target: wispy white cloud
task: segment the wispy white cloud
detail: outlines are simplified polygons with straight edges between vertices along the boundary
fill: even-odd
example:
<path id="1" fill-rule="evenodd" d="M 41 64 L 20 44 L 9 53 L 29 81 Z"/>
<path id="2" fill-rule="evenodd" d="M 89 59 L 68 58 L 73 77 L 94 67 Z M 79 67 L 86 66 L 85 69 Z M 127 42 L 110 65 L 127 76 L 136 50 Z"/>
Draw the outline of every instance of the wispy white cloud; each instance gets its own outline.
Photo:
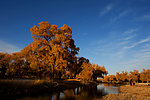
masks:
<path id="1" fill-rule="evenodd" d="M 132 55 L 132 59 L 124 61 L 125 62 L 121 62 L 122 65 L 125 65 L 126 63 L 126 67 L 123 69 L 127 71 L 136 70 L 134 69 L 138 70 L 142 70 L 144 67 L 146 69 L 150 67 L 150 61 L 149 63 L 150 59 L 150 50 L 148 51 L 144 51 L 144 49 L 140 49 L 142 50 L 135 51 Z M 148 48 L 144 48 L 148 50 L 149 46 Z"/>
<path id="2" fill-rule="evenodd" d="M 100 12 L 100 16 L 102 16 L 109 12 L 113 9 L 114 5 L 112 4 L 107 5 L 103 10 L 102 8 L 102 11 Z"/>
<path id="3" fill-rule="evenodd" d="M 123 41 L 119 43 L 120 47 L 121 45 L 125 45 L 131 42 L 129 41 Z"/>
<path id="4" fill-rule="evenodd" d="M 150 37 L 147 38 L 142 40 L 137 43 L 140 44 L 145 42 L 149 42 L 150 41 Z"/>
<path id="5" fill-rule="evenodd" d="M 145 14 L 147 15 L 143 15 L 141 16 L 136 18 L 135 20 L 138 21 L 150 21 L 150 14 Z"/>
<path id="6" fill-rule="evenodd" d="M 146 38 L 137 42 L 136 42 L 129 46 L 125 46 L 124 49 L 129 49 L 134 47 L 138 45 L 146 42 L 150 42 L 150 37 L 149 37 L 147 38 Z"/>
<path id="7" fill-rule="evenodd" d="M 6 52 L 11 54 L 11 53 L 20 51 L 21 49 L 18 47 L 14 45 L 1 40 L 0 41 L 0 52 Z"/>
<path id="8" fill-rule="evenodd" d="M 127 15 L 130 11 L 131 10 L 125 10 L 123 11 L 113 18 L 110 20 L 113 22 L 121 18 L 122 17 Z"/>
<path id="9" fill-rule="evenodd" d="M 102 64 L 107 67 L 110 68 L 109 66 L 116 67 L 114 66 L 118 66 L 117 68 L 119 69 L 110 72 L 114 73 L 115 71 L 119 71 L 118 72 L 123 70 L 126 71 L 131 71 L 135 69 L 140 70 L 140 72 L 143 68 L 147 69 L 146 68 L 150 67 L 150 36 L 148 36 L 145 38 L 141 39 L 137 41 L 136 39 L 139 39 L 139 34 L 137 34 L 139 28 L 133 29 L 132 27 L 132 29 L 122 32 L 122 34 L 118 33 L 115 33 L 119 35 L 110 34 L 110 36 L 106 38 L 95 41 L 93 42 L 97 45 L 91 45 L 91 48 L 89 49 L 89 53 L 91 53 L 94 57 L 98 56 L 99 57 L 103 57 L 98 61 Z M 137 48 L 133 48 L 137 46 L 139 47 Z M 92 48 L 92 50 L 90 49 Z M 96 57 L 95 59 L 97 59 Z M 135 38 L 136 37 L 138 38 Z M 141 46 L 138 46 L 139 45 Z"/>
<path id="10" fill-rule="evenodd" d="M 143 68 L 148 69 L 150 66 L 150 61 L 149 63 L 150 59 L 150 51 L 149 47 L 150 49 L 149 45 L 150 45 L 149 43 L 147 43 L 142 46 L 142 47 L 135 50 L 130 50 L 132 51 L 124 49 L 119 51 L 120 52 L 117 52 L 113 55 L 115 56 L 117 61 L 118 61 L 118 66 L 121 66 L 117 69 L 119 70 L 120 68 L 120 71 L 129 71 L 127 72 L 131 71 L 136 70 L 142 71 Z M 119 60 L 120 59 L 122 60 Z"/>
<path id="11" fill-rule="evenodd" d="M 124 38 L 124 40 L 129 40 L 137 36 L 136 35 L 136 34 L 129 36 Z"/>
<path id="12" fill-rule="evenodd" d="M 137 28 L 135 29 L 131 29 L 124 32 L 123 32 L 122 36 L 123 35 L 120 42 L 119 43 L 120 47 L 122 45 L 126 45 L 130 43 L 131 41 L 129 40 L 131 40 L 137 36 L 138 35 L 133 32 L 136 32 L 138 29 Z"/>
<path id="13" fill-rule="evenodd" d="M 137 27 L 136 29 L 131 29 L 127 31 L 124 32 L 124 34 L 130 34 L 134 32 L 138 31 Z"/>

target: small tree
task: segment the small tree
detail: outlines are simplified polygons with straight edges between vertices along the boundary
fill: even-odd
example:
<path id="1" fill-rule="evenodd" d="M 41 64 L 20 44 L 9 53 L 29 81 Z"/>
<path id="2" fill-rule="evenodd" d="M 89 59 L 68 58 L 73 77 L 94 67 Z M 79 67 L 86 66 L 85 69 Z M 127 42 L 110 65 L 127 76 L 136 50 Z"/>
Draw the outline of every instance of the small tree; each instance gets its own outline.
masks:
<path id="1" fill-rule="evenodd" d="M 96 65 L 94 64 L 87 63 L 83 62 L 82 67 L 83 70 L 78 74 L 80 75 L 77 75 L 77 79 L 78 78 L 85 80 L 94 80 L 94 82 L 97 78 L 98 77 L 104 77 L 102 76 L 107 74 L 107 72 L 104 66 L 102 67 L 97 64 Z"/>
<path id="2" fill-rule="evenodd" d="M 130 81 L 131 79 L 135 81 L 135 82 L 139 82 L 140 74 L 138 71 L 139 70 L 135 70 L 132 72 L 131 70 L 130 73 L 128 76 L 128 80 Z"/>
<path id="3" fill-rule="evenodd" d="M 140 75 L 140 79 L 142 82 L 146 81 L 148 83 L 150 80 L 150 70 L 148 68 L 146 71 L 144 68 Z"/>
<path id="4" fill-rule="evenodd" d="M 94 67 L 93 76 L 93 80 L 96 80 L 98 76 L 99 77 L 105 78 L 104 77 L 105 74 L 106 76 L 108 72 L 106 70 L 104 66 L 99 66 L 98 64 L 94 65 L 96 64 L 92 64 L 93 69 Z"/>
<path id="5" fill-rule="evenodd" d="M 93 73 L 94 69 L 90 63 L 85 63 L 85 61 L 82 65 L 82 69 L 84 69 L 79 73 L 80 74 L 76 76 L 78 77 L 76 78 L 81 79 L 85 81 L 89 81 L 92 80 Z"/>
<path id="6" fill-rule="evenodd" d="M 121 73 L 117 72 L 116 75 L 116 80 L 119 82 L 124 82 L 128 80 L 128 73 L 123 71 Z"/>

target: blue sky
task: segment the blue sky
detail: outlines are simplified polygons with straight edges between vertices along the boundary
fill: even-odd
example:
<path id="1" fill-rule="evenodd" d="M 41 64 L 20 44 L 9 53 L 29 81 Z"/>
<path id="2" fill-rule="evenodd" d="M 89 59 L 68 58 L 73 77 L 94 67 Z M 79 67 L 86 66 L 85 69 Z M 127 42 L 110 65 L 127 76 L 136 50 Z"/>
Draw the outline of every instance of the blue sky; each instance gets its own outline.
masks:
<path id="1" fill-rule="evenodd" d="M 73 33 L 73 37 L 75 40 L 76 45 L 80 47 L 79 55 L 88 58 L 92 62 L 100 65 L 104 65 L 110 74 L 114 74 L 123 70 L 128 71 L 136 69 L 141 71 L 143 67 L 146 69 L 150 68 L 150 7 L 150 0 L 90 0 L 0 0 L 0 52 L 6 52 L 10 53 L 15 52 L 20 50 L 32 42 L 31 34 L 29 29 L 41 21 L 47 21 L 60 27 L 64 24 L 71 26 Z"/>

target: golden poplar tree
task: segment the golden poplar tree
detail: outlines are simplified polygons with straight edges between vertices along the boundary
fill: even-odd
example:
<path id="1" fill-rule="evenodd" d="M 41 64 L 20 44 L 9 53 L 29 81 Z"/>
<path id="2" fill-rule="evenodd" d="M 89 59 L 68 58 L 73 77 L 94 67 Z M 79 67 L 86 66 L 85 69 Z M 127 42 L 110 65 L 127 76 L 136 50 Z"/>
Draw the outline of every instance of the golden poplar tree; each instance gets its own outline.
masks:
<path id="1" fill-rule="evenodd" d="M 128 78 L 129 82 L 131 79 L 135 81 L 135 82 L 139 82 L 139 80 L 140 74 L 138 70 L 133 70 L 135 71 L 130 71 L 130 75 L 129 73 Z"/>
<path id="2" fill-rule="evenodd" d="M 73 41 L 72 35 L 72 31 L 70 27 L 69 27 L 65 24 L 61 27 L 59 29 L 57 25 L 51 25 L 47 22 L 42 22 L 38 24 L 40 26 L 36 26 L 36 25 L 30 29 L 32 37 L 33 37 L 33 41 L 28 48 L 30 49 L 28 52 L 31 50 L 29 57 L 30 67 L 35 69 L 40 73 L 49 73 L 50 75 L 50 76 L 54 77 L 54 74 L 58 72 L 58 74 L 59 72 L 61 76 L 61 72 L 65 70 L 69 70 L 73 68 L 78 66 L 74 66 L 76 63 L 77 59 L 76 54 L 78 54 L 79 48 L 75 46 L 74 39 Z"/>
<path id="3" fill-rule="evenodd" d="M 150 81 L 150 69 L 145 70 L 147 69 L 143 69 L 143 70 L 140 74 L 140 79 L 143 83 L 145 80 L 148 84 Z"/>

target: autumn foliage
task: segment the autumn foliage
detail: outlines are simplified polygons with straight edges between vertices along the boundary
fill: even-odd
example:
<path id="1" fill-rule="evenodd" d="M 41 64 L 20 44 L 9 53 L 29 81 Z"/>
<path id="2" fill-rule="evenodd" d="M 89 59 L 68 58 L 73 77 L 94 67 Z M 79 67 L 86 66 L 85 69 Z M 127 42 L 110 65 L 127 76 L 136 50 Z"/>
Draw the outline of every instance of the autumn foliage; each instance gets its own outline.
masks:
<path id="1" fill-rule="evenodd" d="M 104 78 L 103 81 L 106 82 L 119 82 L 117 83 L 128 82 L 132 80 L 136 82 L 150 82 L 150 70 L 148 69 L 143 69 L 142 73 L 137 70 L 132 71 L 128 73 L 123 71 L 121 73 L 117 72 L 116 75 L 108 75 L 107 77 L 108 72 L 106 70 L 104 66 L 100 66 L 97 64 L 91 64 L 89 60 L 86 58 L 77 56 L 79 51 L 79 47 L 76 46 L 74 40 L 72 36 L 72 32 L 71 27 L 70 27 L 65 24 L 61 27 L 59 29 L 57 25 L 51 25 L 50 23 L 46 22 L 42 22 L 37 25 L 34 26 L 30 29 L 32 38 L 34 42 L 30 43 L 19 52 L 16 52 L 12 54 L 4 53 L 0 53 L 0 75 L 1 79 L 8 78 L 40 78 L 40 79 L 44 78 L 48 79 L 75 78 L 87 81 L 94 80 L 95 80 L 99 77 Z"/>
<path id="2" fill-rule="evenodd" d="M 147 81 L 147 83 L 150 82 L 150 69 L 145 70 L 144 68 L 140 75 L 140 79 L 142 82 Z"/>
<path id="3" fill-rule="evenodd" d="M 81 79 L 92 80 L 96 80 L 98 76 L 99 77 L 103 77 L 103 75 L 107 74 L 107 72 L 104 66 L 102 67 L 98 65 L 92 64 L 91 64 L 89 60 L 83 57 L 77 57 L 77 55 L 79 51 L 79 47 L 76 46 L 75 43 L 74 39 L 72 37 L 72 32 L 71 27 L 70 27 L 65 24 L 61 27 L 59 29 L 57 25 L 51 25 L 50 23 L 46 22 L 42 22 L 37 25 L 34 26 L 30 29 L 32 38 L 33 38 L 33 42 L 31 43 L 30 43 L 19 52 L 18 52 L 11 54 L 4 53 L 0 53 L 0 60 L 1 74 L 1 78 L 45 78 L 54 79 L 59 78 L 57 79 L 66 78 L 76 78 L 76 76 Z"/>
<path id="4" fill-rule="evenodd" d="M 79 51 L 79 47 L 76 46 L 74 40 L 72 36 L 72 32 L 71 27 L 70 27 L 65 24 L 61 27 L 59 29 L 57 25 L 51 25 L 50 23 L 46 22 L 42 22 L 37 25 L 34 26 L 30 29 L 32 38 L 34 42 L 30 43 L 19 52 L 16 52 L 12 54 L 4 53 L 0 53 L 0 75 L 1 79 L 8 78 L 40 78 L 40 79 L 44 78 L 48 79 L 75 78 L 87 81 L 94 80 L 95 80 L 99 77 L 103 78 L 104 77 L 103 81 L 106 82 L 116 82 L 120 83 L 124 82 L 128 82 L 132 80 L 136 82 L 150 82 L 150 70 L 148 69 L 143 69 L 142 73 L 137 70 L 132 71 L 128 73 L 123 71 L 121 73 L 117 72 L 116 75 L 108 75 L 107 77 L 108 72 L 106 70 L 104 66 L 100 66 L 97 64 L 91 64 L 89 60 L 86 58 L 77 56 Z"/>
<path id="5" fill-rule="evenodd" d="M 127 72 L 122 71 L 121 73 L 117 72 L 116 71 L 116 75 L 109 75 L 104 77 L 103 82 L 112 82 L 110 83 L 114 82 L 117 83 L 115 82 L 119 83 L 126 82 L 130 82 L 132 80 L 137 83 L 139 82 L 143 82 L 141 83 L 145 82 L 149 83 L 150 81 L 150 71 L 148 68 L 146 71 L 144 68 L 142 72 L 137 71 L 139 70 L 130 71 L 129 73 Z"/>

